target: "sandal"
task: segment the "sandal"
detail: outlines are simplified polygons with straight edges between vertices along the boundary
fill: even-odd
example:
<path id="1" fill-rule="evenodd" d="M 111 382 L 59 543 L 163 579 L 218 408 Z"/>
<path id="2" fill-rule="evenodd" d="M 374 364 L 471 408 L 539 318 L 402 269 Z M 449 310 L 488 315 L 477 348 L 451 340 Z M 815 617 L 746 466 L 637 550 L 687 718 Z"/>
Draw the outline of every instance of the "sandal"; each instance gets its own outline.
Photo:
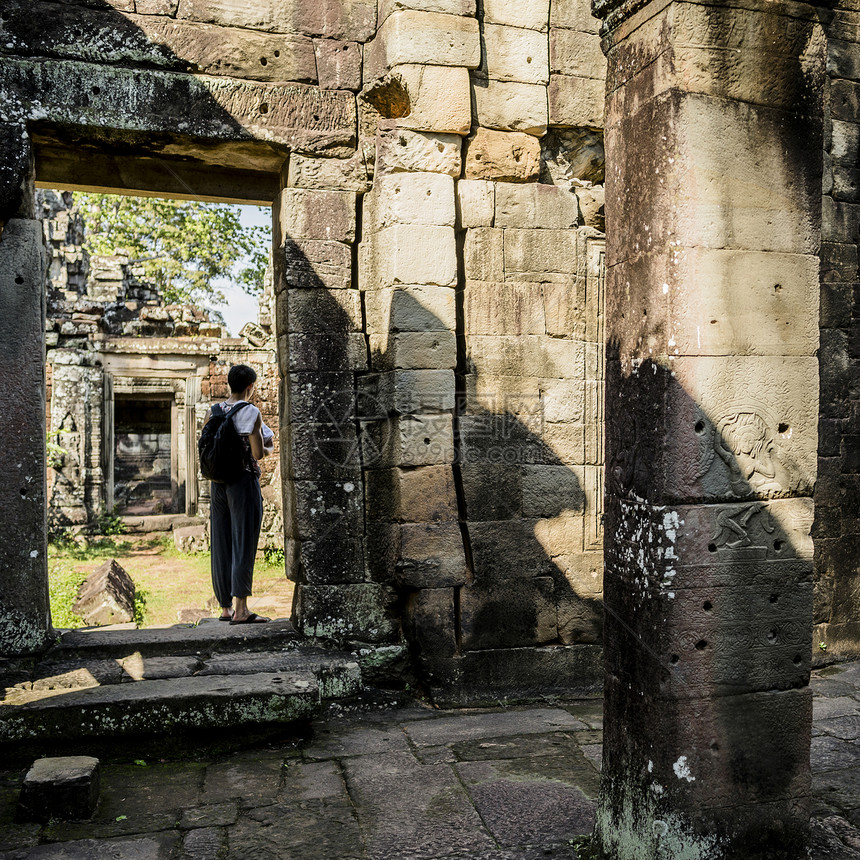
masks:
<path id="1" fill-rule="evenodd" d="M 263 623 L 268 623 L 271 619 L 260 616 L 255 613 L 251 613 L 248 617 L 242 620 L 230 620 L 230 625 L 258 624 Z"/>

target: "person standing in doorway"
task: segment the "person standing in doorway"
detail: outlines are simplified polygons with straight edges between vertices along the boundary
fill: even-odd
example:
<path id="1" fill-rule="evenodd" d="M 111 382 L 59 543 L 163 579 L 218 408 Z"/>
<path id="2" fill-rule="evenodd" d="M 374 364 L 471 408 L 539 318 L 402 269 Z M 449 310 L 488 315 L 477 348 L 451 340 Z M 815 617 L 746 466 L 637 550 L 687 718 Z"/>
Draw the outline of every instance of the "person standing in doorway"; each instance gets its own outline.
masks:
<path id="1" fill-rule="evenodd" d="M 256 372 L 248 365 L 235 365 L 229 369 L 228 384 L 231 392 L 227 400 L 212 406 L 206 414 L 204 426 L 213 415 L 223 415 L 234 422 L 234 427 L 244 443 L 244 472 L 239 480 L 229 484 L 212 482 L 210 513 L 211 549 L 211 569 L 214 592 L 221 608 L 219 619 L 234 625 L 264 623 L 270 620 L 250 611 L 247 602 L 252 593 L 253 573 L 262 520 L 262 498 L 259 480 L 261 472 L 258 461 L 273 452 L 274 432 L 263 422 L 260 410 L 250 402 L 257 378 Z"/>

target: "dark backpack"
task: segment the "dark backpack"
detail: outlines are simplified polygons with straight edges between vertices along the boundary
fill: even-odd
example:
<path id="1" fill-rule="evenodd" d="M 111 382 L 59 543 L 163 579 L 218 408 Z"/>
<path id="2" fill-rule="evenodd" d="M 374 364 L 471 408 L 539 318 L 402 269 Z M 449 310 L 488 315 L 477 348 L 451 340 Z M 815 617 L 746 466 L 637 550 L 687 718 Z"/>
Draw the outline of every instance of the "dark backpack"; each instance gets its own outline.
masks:
<path id="1" fill-rule="evenodd" d="M 231 484 L 241 479 L 246 471 L 247 453 L 244 440 L 235 429 L 233 418 L 247 403 L 241 403 L 229 412 L 225 412 L 223 406 L 219 404 L 212 407 L 212 415 L 204 427 L 198 442 L 198 451 L 201 473 L 204 478 L 219 483 Z"/>

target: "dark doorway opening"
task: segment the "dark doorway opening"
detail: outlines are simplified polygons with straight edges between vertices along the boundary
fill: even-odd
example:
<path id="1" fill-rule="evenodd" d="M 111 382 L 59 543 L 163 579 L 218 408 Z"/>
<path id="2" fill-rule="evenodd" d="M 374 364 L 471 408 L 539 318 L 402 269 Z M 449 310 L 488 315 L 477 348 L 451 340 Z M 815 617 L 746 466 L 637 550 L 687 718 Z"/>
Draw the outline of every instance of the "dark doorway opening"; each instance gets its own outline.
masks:
<path id="1" fill-rule="evenodd" d="M 117 513 L 136 516 L 177 512 L 184 509 L 184 499 L 180 499 L 173 464 L 173 399 L 161 397 L 117 396 L 115 402 L 114 495 Z"/>

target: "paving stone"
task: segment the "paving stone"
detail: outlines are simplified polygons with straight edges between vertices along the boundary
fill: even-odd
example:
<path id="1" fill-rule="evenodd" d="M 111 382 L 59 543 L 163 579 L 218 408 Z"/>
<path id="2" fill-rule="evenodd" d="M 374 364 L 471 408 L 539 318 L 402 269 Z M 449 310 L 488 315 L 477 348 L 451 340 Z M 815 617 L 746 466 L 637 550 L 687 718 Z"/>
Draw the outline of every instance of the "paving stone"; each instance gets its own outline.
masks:
<path id="1" fill-rule="evenodd" d="M 363 857 L 361 836 L 352 808 L 347 801 L 325 800 L 310 800 L 300 804 L 280 803 L 251 811 L 236 824 L 228 829 L 228 843 L 227 860 L 281 860 L 286 857 L 307 860 L 359 860 Z"/>
<path id="2" fill-rule="evenodd" d="M 823 719 L 817 722 L 815 727 L 827 734 L 846 740 L 857 740 L 860 736 L 860 714 L 851 714 L 846 716 Z"/>
<path id="3" fill-rule="evenodd" d="M 152 813 L 177 811 L 199 805 L 205 764 L 200 762 L 156 764 L 145 768 L 135 765 L 105 765 L 102 769 L 102 783 L 101 800 L 95 817 L 100 820 L 113 820 L 122 815 L 130 816 L 138 811 Z"/>
<path id="4" fill-rule="evenodd" d="M 367 855 L 378 860 L 400 860 L 407 857 L 415 860 L 445 856 L 454 845 L 466 850 L 490 850 L 494 845 L 458 779 L 448 765 L 418 765 L 412 755 L 404 753 L 388 753 L 361 759 L 347 759 L 344 765 L 348 787 L 356 808 L 366 843 Z"/>
<path id="5" fill-rule="evenodd" d="M 209 827 L 190 830 L 186 832 L 183 838 L 182 851 L 182 860 L 212 860 L 218 856 L 226 841 L 224 831 L 218 828 Z"/>
<path id="6" fill-rule="evenodd" d="M 178 810 L 163 812 L 139 812 L 131 815 L 127 814 L 118 815 L 114 818 L 51 823 L 42 829 L 40 841 L 55 842 L 65 842 L 89 839 L 97 839 L 102 840 L 142 834 L 149 834 L 174 830 L 177 824 Z"/>
<path id="7" fill-rule="evenodd" d="M 233 801 L 209 804 L 184 810 L 179 825 L 180 829 L 208 828 L 231 825 L 235 823 L 238 817 L 238 803 Z"/>
<path id="8" fill-rule="evenodd" d="M 283 757 L 280 752 L 264 751 L 255 751 L 236 755 L 223 762 L 209 766 L 206 771 L 205 780 L 201 800 L 205 803 L 218 803 L 235 799 L 242 808 L 260 806 L 274 801 L 280 787 L 283 764 Z"/>
<path id="9" fill-rule="evenodd" d="M 417 747 L 443 744 L 478 738 L 489 738 L 522 734 L 539 734 L 561 730 L 581 730 L 589 727 L 562 709 L 549 709 L 538 708 L 534 709 L 444 717 L 426 721 L 405 723 L 404 727 Z"/>
<path id="10" fill-rule="evenodd" d="M 603 748 L 602 744 L 589 744 L 580 746 L 583 754 L 595 767 L 599 772 L 602 768 L 602 760 Z"/>
<path id="11" fill-rule="evenodd" d="M 815 695 L 829 698 L 850 697 L 855 692 L 855 688 L 850 684 L 834 678 L 813 677 L 810 682 L 810 686 Z"/>
<path id="12" fill-rule="evenodd" d="M 452 749 L 458 761 L 501 760 L 511 758 L 532 757 L 576 754 L 579 750 L 579 743 L 573 733 L 560 732 L 551 734 L 523 735 L 465 741 L 453 744 Z"/>
<path id="13" fill-rule="evenodd" d="M 839 770 L 833 770 L 822 773 L 813 769 L 812 786 L 812 796 L 819 799 L 829 805 L 842 809 L 852 809 L 858 806 L 857 799 L 860 795 L 860 771 L 855 767 L 844 767 Z"/>
<path id="14" fill-rule="evenodd" d="M 406 735 L 399 726 L 378 728 L 361 727 L 344 729 L 330 728 L 322 728 L 317 731 L 313 742 L 303 751 L 307 759 L 320 759 L 350 756 L 360 756 L 399 752 L 408 753 L 410 749 Z"/>
<path id="15" fill-rule="evenodd" d="M 545 759 L 517 759 L 504 762 L 467 762 L 456 766 L 483 820 L 497 841 L 504 846 L 544 842 L 555 842 L 590 833 L 594 825 L 595 802 L 586 796 L 578 785 L 580 773 L 586 768 L 592 773 L 592 784 L 596 783 L 596 776 L 580 755 L 580 769 L 557 768 L 547 773 Z M 521 762 L 531 762 L 530 766 L 523 768 Z M 568 756 L 559 760 L 568 764 Z"/>
<path id="16" fill-rule="evenodd" d="M 286 763 L 282 786 L 278 796 L 280 800 L 292 803 L 330 798 L 347 798 L 346 789 L 340 768 L 337 763 L 332 761 L 306 762 L 293 760 Z"/>
<path id="17" fill-rule="evenodd" d="M 26 855 L 27 860 L 172 860 L 178 841 L 177 834 L 155 834 L 130 838 L 98 840 L 90 839 L 59 844 L 41 845 L 30 850 Z"/>
<path id="18" fill-rule="evenodd" d="M 815 698 L 813 702 L 813 719 L 815 720 L 831 718 L 860 713 L 860 703 L 855 699 L 848 697 L 838 697 L 834 698 Z"/>
<path id="19" fill-rule="evenodd" d="M 817 737 L 812 740 L 811 749 L 811 763 L 813 772 L 822 772 L 832 770 L 839 770 L 860 763 L 860 746 L 849 741 L 845 741 L 831 737 Z"/>

